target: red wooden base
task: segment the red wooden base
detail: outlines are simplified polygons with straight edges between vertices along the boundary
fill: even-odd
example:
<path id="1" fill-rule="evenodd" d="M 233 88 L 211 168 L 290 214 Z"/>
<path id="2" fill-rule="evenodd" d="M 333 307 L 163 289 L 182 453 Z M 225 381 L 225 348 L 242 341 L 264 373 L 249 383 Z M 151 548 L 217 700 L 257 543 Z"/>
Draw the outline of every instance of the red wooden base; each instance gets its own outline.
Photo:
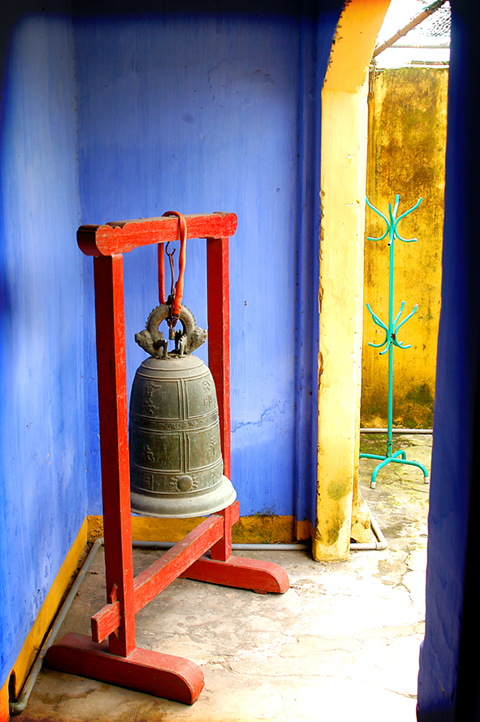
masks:
<path id="1" fill-rule="evenodd" d="M 185 704 L 194 704 L 203 688 L 204 682 L 202 671 L 190 660 L 133 647 L 128 653 L 118 652 L 116 636 L 122 624 L 120 605 L 113 592 L 111 599 L 92 619 L 92 638 L 76 634 L 68 634 L 48 649 L 46 656 L 47 665 L 58 670 L 126 687 Z M 133 594 L 128 600 L 135 614 L 175 579 L 180 577 L 254 591 L 258 593 L 285 593 L 289 587 L 289 579 L 283 568 L 271 562 L 231 556 L 231 527 L 239 518 L 238 501 L 228 508 L 207 518 L 181 541 L 161 556 L 133 580 Z M 201 555 L 212 548 L 212 556 L 226 557 L 225 561 Z"/>
<path id="2" fill-rule="evenodd" d="M 206 557 L 201 557 L 188 568 L 180 577 L 185 578 L 244 589 L 249 589 L 259 593 L 285 593 L 289 587 L 289 579 L 283 568 L 273 563 L 239 557 L 232 557 L 226 562 L 213 560 Z"/>
<path id="3" fill-rule="evenodd" d="M 63 672 L 86 677 L 150 694 L 185 704 L 193 704 L 197 699 L 204 686 L 203 672 L 192 662 L 182 658 L 137 648 L 126 657 L 109 654 L 107 643 L 95 644 L 88 636 L 70 633 L 48 649 L 45 659 L 48 666 Z"/>

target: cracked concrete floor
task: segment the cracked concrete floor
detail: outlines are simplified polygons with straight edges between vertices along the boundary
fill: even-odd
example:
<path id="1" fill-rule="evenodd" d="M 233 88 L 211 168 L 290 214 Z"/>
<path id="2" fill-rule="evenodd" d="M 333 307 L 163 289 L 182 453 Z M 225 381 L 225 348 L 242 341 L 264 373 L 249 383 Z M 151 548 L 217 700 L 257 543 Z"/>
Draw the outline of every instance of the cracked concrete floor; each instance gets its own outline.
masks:
<path id="1" fill-rule="evenodd" d="M 385 551 L 352 551 L 347 561 L 327 564 L 314 562 L 306 551 L 235 551 L 239 555 L 271 560 L 285 567 L 292 586 L 284 596 L 266 595 L 178 579 L 137 615 L 137 646 L 189 658 L 201 667 L 206 685 L 197 702 L 191 707 L 91 680 L 43 668 L 24 712 L 14 719 L 25 722 L 45 720 L 63 722 L 169 722 L 175 720 L 189 722 L 304 722 L 313 720 L 414 722 L 419 648 L 424 632 L 424 597 L 427 537 L 428 490 L 419 468 L 390 463 L 378 474 L 376 490 L 369 489 L 370 474 L 376 462 L 362 459 L 360 481 L 361 491 L 388 542 Z M 104 605 L 104 576 L 103 553 L 99 551 L 64 622 L 59 637 L 70 630 L 88 634 L 90 617 Z M 431 436 L 413 435 L 394 437 L 395 448 L 405 448 L 408 459 L 418 460 L 430 469 Z M 147 566 L 160 552 L 135 549 L 135 574 Z M 384 453 L 385 443 L 378 435 L 363 438 L 363 450 Z"/>

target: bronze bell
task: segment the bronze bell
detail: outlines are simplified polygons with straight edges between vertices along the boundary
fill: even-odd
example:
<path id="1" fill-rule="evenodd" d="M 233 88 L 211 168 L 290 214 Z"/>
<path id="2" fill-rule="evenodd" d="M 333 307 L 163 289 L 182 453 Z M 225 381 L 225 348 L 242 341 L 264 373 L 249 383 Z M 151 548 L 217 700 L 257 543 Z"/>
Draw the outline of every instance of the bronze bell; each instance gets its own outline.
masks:
<path id="1" fill-rule="evenodd" d="M 229 479 L 223 475 L 218 408 L 213 377 L 203 361 L 190 353 L 205 341 L 207 332 L 196 326 L 193 314 L 182 305 L 179 317 L 183 329 L 176 332 L 171 328 L 171 337 L 175 342 L 175 350 L 168 353 L 168 343 L 158 328 L 162 321 L 171 317 L 171 304 L 163 303 L 150 313 L 144 332 L 136 333 L 135 340 L 151 355 L 137 369 L 131 393 L 129 431 L 131 490 L 131 508 L 134 513 L 148 516 L 181 518 L 207 515 L 220 510 L 234 502 L 236 493 Z"/>

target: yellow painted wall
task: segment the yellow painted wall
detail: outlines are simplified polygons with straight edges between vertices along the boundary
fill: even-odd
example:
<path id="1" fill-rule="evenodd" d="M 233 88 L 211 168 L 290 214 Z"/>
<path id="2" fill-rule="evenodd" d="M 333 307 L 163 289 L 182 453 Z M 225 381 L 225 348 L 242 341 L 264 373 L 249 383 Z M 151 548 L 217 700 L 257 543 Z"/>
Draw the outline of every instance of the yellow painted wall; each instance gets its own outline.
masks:
<path id="1" fill-rule="evenodd" d="M 408 350 L 394 349 L 394 427 L 431 428 L 432 424 L 437 338 L 440 304 L 441 267 L 448 69 L 418 68 L 378 70 L 370 87 L 367 174 L 367 195 L 371 203 L 388 216 L 388 203 L 394 203 L 396 194 L 400 195 L 399 215 L 414 205 L 420 196 L 423 200 L 419 208 L 399 224 L 399 233 L 406 238 L 417 237 L 417 243 L 395 242 L 394 317 L 403 299 L 405 303 L 404 318 L 416 303 L 420 304 L 417 312 L 399 331 L 399 341 L 412 344 Z M 379 357 L 379 350 L 368 346 L 368 342 L 381 343 L 385 333 L 374 324 L 364 305 L 364 317 L 361 427 L 385 427 L 387 423 L 388 366 L 387 354 Z M 385 240 L 380 242 L 365 241 L 365 277 L 364 300 L 383 321 L 388 320 L 388 248 Z M 366 208 L 366 235 L 377 237 L 383 234 L 386 225 L 374 212 Z"/>

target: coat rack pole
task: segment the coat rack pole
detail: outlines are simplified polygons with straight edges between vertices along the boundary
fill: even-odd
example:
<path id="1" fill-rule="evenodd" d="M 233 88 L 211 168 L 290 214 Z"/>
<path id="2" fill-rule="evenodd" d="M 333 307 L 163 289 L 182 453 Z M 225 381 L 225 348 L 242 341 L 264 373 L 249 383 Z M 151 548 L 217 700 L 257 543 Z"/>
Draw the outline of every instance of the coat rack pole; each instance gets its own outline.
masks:
<path id="1" fill-rule="evenodd" d="M 384 323 L 377 314 L 373 312 L 368 303 L 366 305 L 374 323 L 385 331 L 384 340 L 378 344 L 369 342 L 370 347 L 385 348 L 380 352 L 380 356 L 388 352 L 388 426 L 387 449 L 385 456 L 367 453 L 361 453 L 359 458 L 368 458 L 380 460 L 372 472 L 370 488 L 375 488 L 377 475 L 380 470 L 390 463 L 397 463 L 419 467 L 424 474 L 424 482 L 428 484 L 428 470 L 420 462 L 407 460 L 405 450 L 393 451 L 393 348 L 407 349 L 411 347 L 398 340 L 398 331 L 416 312 L 418 304 L 414 306 L 413 310 L 401 321 L 405 303 L 401 302 L 399 311 L 394 319 L 393 314 L 394 262 L 394 243 L 396 238 L 405 243 L 416 242 L 417 238 L 409 239 L 403 238 L 398 231 L 398 225 L 400 221 L 415 210 L 421 203 L 421 197 L 413 207 L 397 217 L 400 196 L 396 195 L 395 204 L 388 207 L 388 217 L 376 208 L 366 199 L 367 205 L 385 221 L 387 227 L 383 235 L 377 238 L 367 237 L 367 240 L 380 241 L 388 236 L 389 256 L 389 295 L 388 324 Z"/>

